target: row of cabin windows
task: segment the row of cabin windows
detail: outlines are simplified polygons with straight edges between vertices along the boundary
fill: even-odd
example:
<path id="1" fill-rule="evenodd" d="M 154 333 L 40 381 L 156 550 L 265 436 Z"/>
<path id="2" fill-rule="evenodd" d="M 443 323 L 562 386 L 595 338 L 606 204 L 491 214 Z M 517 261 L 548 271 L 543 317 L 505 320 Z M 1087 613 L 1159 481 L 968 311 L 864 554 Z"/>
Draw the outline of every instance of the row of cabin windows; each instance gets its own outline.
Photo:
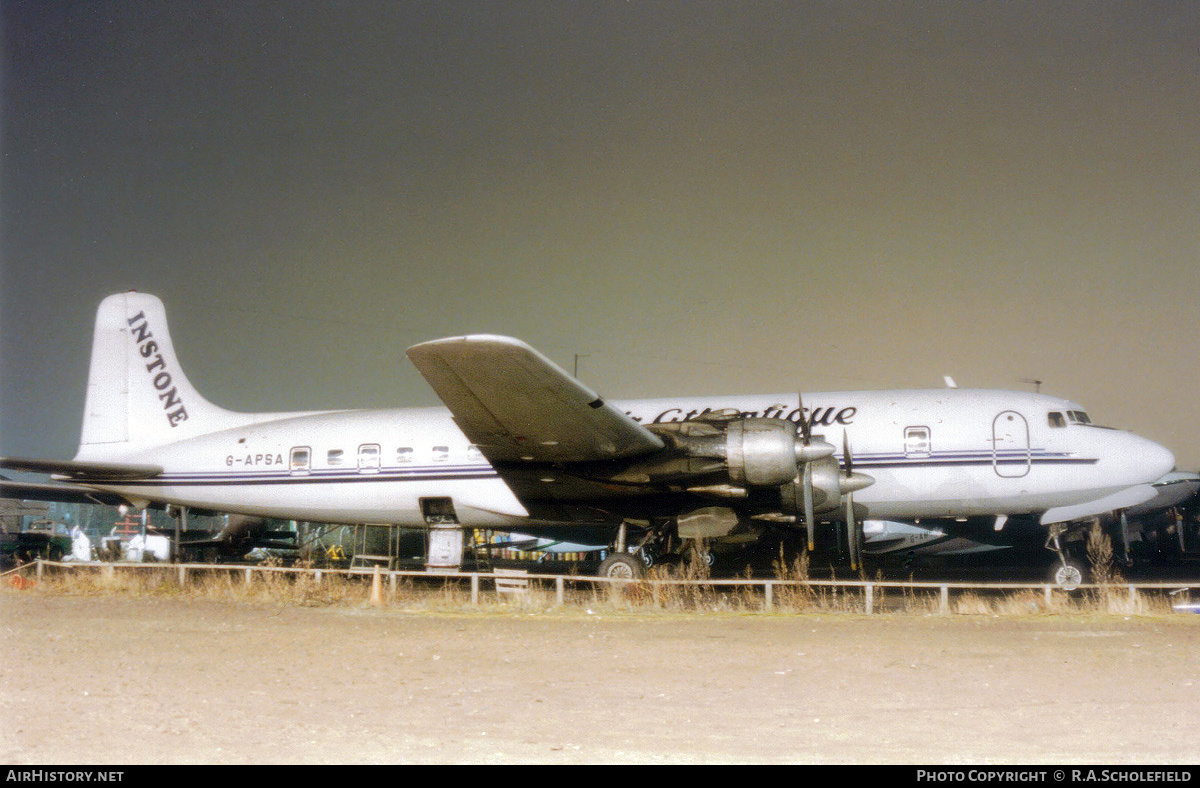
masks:
<path id="1" fill-rule="evenodd" d="M 904 449 L 906 456 L 915 457 L 931 455 L 931 432 L 928 426 L 909 426 L 904 429 Z M 378 469 L 381 464 L 381 446 L 377 444 L 364 444 L 358 448 L 357 467 L 364 471 Z M 1048 418 L 1050 427 L 1064 427 L 1068 424 L 1091 424 L 1087 413 L 1080 411 L 1066 411 L 1065 415 L 1060 412 L 1050 412 Z M 290 468 L 294 471 L 310 470 L 311 465 L 311 450 L 307 447 L 292 448 Z M 411 447 L 398 447 L 395 457 L 396 464 L 406 464 L 414 461 L 416 451 Z M 345 452 L 339 448 L 327 451 L 326 462 L 328 466 L 338 466 L 346 464 Z M 451 453 L 448 446 L 434 446 L 431 450 L 431 461 L 436 462 L 447 462 Z M 481 459 L 482 455 L 475 445 L 468 447 L 468 457 L 473 460 Z"/>
<path id="2" fill-rule="evenodd" d="M 380 444 L 364 444 L 359 446 L 357 454 L 357 468 L 362 471 L 376 470 L 380 468 L 382 452 Z M 290 470 L 295 471 L 306 471 L 311 469 L 312 461 L 312 451 L 310 447 L 293 447 L 290 453 Z M 342 466 L 349 463 L 344 449 L 331 449 L 326 454 L 326 466 Z M 396 452 L 395 459 L 396 464 L 406 464 L 414 461 L 416 454 L 413 447 L 399 447 Z M 450 457 L 450 448 L 446 446 L 435 446 L 431 448 L 430 458 L 432 462 L 447 462 Z M 472 460 L 482 459 L 482 453 L 473 445 L 468 448 L 468 458 Z"/>
<path id="3" fill-rule="evenodd" d="M 904 449 L 906 456 L 913 457 L 929 456 L 931 452 L 931 444 L 930 429 L 925 426 L 910 426 L 905 428 L 904 435 Z M 1048 417 L 1049 426 L 1057 428 L 1065 427 L 1069 424 L 1077 424 L 1086 425 L 1092 423 L 1088 414 L 1082 411 L 1067 411 L 1063 412 L 1049 412 Z"/>

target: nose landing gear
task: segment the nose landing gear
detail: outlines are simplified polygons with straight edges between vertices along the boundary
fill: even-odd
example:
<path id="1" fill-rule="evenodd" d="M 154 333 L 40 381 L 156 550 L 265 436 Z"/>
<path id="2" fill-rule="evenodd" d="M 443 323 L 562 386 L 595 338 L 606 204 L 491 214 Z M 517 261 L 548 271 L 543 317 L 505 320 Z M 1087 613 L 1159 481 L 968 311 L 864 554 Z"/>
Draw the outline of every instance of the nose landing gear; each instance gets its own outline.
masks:
<path id="1" fill-rule="evenodd" d="M 1060 524 L 1054 524 L 1049 527 L 1049 534 L 1045 545 L 1046 549 L 1054 551 L 1057 555 L 1059 562 L 1053 573 L 1053 580 L 1058 587 L 1065 591 L 1074 591 L 1083 583 L 1083 571 L 1079 563 L 1069 558 L 1061 543 L 1061 537 L 1068 530 L 1066 525 Z"/>

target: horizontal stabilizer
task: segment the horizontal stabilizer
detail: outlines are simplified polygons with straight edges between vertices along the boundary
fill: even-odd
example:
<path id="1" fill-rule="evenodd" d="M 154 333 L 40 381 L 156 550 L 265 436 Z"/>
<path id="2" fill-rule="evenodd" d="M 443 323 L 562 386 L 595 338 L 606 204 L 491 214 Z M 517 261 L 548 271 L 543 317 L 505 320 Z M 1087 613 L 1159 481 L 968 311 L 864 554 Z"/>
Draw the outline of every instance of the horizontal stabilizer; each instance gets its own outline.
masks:
<path id="1" fill-rule="evenodd" d="M 139 480 L 153 478 L 161 474 L 163 470 L 161 466 L 123 463 L 10 458 L 0 458 L 0 468 L 19 471 L 53 474 L 60 477 L 83 481 Z"/>
<path id="2" fill-rule="evenodd" d="M 114 493 L 100 491 L 79 485 L 64 483 L 41 483 L 16 481 L 0 478 L 0 498 L 22 500 L 49 501 L 64 503 L 76 503 L 118 506 L 129 503 L 125 498 Z"/>

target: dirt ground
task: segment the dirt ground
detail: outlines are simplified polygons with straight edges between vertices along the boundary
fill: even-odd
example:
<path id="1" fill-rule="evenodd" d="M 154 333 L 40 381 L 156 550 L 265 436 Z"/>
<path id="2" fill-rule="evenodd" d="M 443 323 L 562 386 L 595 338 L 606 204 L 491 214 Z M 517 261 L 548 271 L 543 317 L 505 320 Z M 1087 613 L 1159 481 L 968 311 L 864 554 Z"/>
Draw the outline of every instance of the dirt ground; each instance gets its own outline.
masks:
<path id="1" fill-rule="evenodd" d="M 1076 763 L 1196 764 L 1200 759 L 1200 616 L 1166 615 L 1157 617 L 768 615 L 562 612 L 406 613 L 391 608 L 291 606 L 146 597 L 84 596 L 5 590 L 0 595 L 0 760 L 6 764 L 280 763 L 898 763 L 927 764 Z"/>

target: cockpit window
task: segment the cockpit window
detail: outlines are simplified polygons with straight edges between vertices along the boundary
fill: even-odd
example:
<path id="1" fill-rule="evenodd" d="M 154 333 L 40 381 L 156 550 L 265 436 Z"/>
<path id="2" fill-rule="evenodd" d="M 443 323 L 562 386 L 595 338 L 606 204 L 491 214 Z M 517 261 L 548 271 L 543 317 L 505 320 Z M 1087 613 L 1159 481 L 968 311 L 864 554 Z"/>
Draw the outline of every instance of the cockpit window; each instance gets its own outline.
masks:
<path id="1" fill-rule="evenodd" d="M 1092 421 L 1087 413 L 1083 411 L 1073 410 L 1062 412 L 1054 411 L 1048 412 L 1048 422 L 1050 427 L 1055 428 L 1062 428 L 1069 424 L 1076 425 L 1092 425 Z"/>

